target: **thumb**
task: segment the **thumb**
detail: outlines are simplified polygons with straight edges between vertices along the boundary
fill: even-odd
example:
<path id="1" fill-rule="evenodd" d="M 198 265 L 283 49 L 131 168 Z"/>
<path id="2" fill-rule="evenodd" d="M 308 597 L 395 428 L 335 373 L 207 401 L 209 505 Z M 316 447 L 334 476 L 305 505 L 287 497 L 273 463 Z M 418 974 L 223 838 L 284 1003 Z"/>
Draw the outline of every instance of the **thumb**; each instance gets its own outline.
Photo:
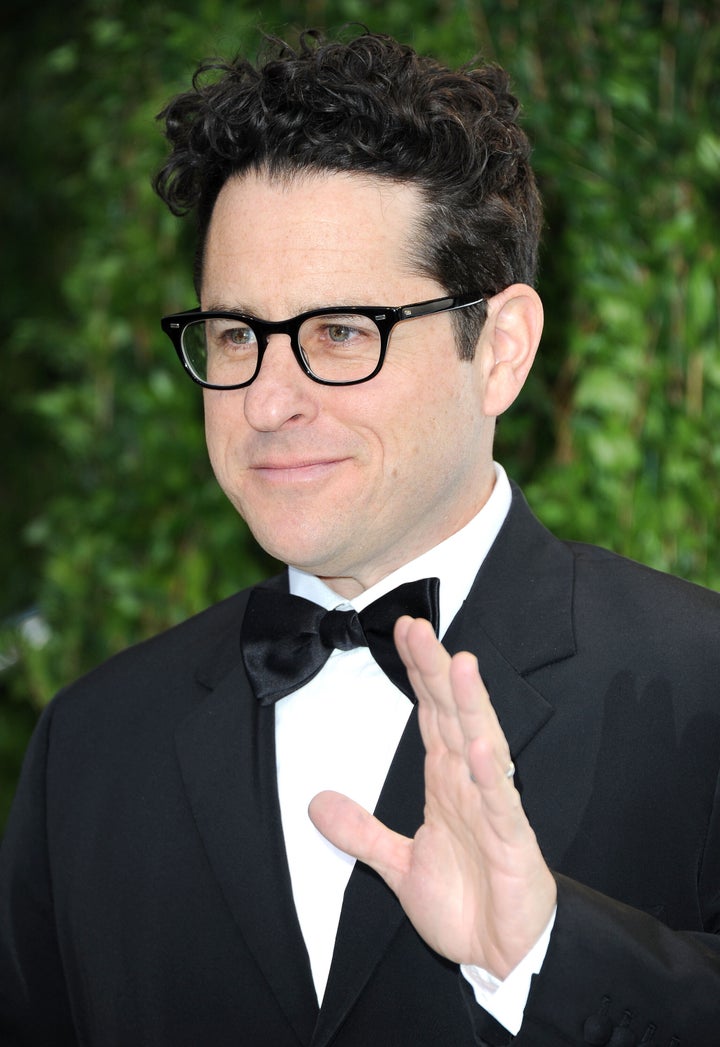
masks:
<path id="1" fill-rule="evenodd" d="M 308 812 L 311 820 L 320 833 L 338 848 L 370 866 L 396 891 L 409 863 L 412 841 L 388 828 L 360 805 L 348 797 L 336 792 L 325 791 L 316 795 L 309 804 Z"/>

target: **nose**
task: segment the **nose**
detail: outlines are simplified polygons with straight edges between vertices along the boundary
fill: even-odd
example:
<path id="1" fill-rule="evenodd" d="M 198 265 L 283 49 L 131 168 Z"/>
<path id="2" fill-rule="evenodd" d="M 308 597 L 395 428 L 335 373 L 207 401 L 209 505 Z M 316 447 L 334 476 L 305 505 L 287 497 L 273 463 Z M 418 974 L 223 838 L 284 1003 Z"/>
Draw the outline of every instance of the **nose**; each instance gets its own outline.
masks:
<path id="1" fill-rule="evenodd" d="M 292 424 L 300 424 L 312 420 L 317 413 L 317 391 L 321 388 L 304 374 L 293 354 L 289 335 L 276 334 L 269 336 L 259 372 L 250 386 L 245 390 L 244 411 L 246 419 L 251 427 L 258 431 L 275 431 Z"/>

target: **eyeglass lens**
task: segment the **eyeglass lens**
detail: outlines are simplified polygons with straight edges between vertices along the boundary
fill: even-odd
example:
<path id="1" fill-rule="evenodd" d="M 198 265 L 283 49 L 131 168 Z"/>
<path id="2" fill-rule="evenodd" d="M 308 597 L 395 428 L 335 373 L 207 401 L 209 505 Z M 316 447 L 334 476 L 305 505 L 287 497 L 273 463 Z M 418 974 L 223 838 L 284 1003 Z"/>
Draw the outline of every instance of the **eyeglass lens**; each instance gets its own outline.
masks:
<path id="1" fill-rule="evenodd" d="M 331 382 L 351 382 L 366 378 L 375 370 L 381 355 L 381 334 L 373 320 L 363 315 L 349 313 L 312 316 L 303 322 L 298 331 L 299 346 L 309 368 L 316 377 Z M 182 344 L 186 360 L 197 377 L 211 385 L 234 386 L 251 380 L 257 369 L 258 339 L 252 327 L 236 319 L 216 318 L 193 322 L 184 329 Z"/>

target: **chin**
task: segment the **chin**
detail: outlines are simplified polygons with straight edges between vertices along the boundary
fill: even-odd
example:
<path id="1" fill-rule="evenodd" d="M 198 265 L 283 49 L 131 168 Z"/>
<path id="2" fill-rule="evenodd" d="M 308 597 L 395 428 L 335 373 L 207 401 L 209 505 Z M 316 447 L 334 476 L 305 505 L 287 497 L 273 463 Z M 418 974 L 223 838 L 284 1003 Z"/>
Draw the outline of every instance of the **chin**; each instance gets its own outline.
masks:
<path id="1" fill-rule="evenodd" d="M 296 535 L 286 540 L 279 534 L 277 529 L 269 529 L 265 527 L 254 528 L 248 520 L 248 525 L 255 539 L 267 554 L 282 563 L 295 567 L 308 573 L 321 574 L 327 561 L 327 545 L 320 546 L 298 542 Z"/>

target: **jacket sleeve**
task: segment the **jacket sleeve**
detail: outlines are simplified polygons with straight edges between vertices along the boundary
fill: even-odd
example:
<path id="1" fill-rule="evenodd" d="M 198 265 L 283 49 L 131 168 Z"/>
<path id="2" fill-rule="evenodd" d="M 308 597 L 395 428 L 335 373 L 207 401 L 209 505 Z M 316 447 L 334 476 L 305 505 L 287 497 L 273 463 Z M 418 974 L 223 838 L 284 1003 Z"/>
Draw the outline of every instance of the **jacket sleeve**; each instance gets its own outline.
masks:
<path id="1" fill-rule="evenodd" d="M 522 1026 L 515 1039 L 478 1007 L 473 1008 L 476 1040 L 483 1047 L 560 1047 L 565 1046 L 627 1047 L 644 1044 L 654 1047 L 716 1047 L 720 1040 L 720 936 L 716 933 L 687 933 L 672 930 L 656 918 L 622 904 L 565 877 L 558 876 L 558 912 L 549 947 L 541 972 L 533 978 Z"/>
<path id="2" fill-rule="evenodd" d="M 73 1029 L 55 926 L 49 860 L 46 836 L 46 768 L 52 712 L 52 705 L 43 714 L 27 751 L 20 781 L 0 851 L 0 1042 L 5 1047 L 76 1047 L 77 1041 Z"/>

